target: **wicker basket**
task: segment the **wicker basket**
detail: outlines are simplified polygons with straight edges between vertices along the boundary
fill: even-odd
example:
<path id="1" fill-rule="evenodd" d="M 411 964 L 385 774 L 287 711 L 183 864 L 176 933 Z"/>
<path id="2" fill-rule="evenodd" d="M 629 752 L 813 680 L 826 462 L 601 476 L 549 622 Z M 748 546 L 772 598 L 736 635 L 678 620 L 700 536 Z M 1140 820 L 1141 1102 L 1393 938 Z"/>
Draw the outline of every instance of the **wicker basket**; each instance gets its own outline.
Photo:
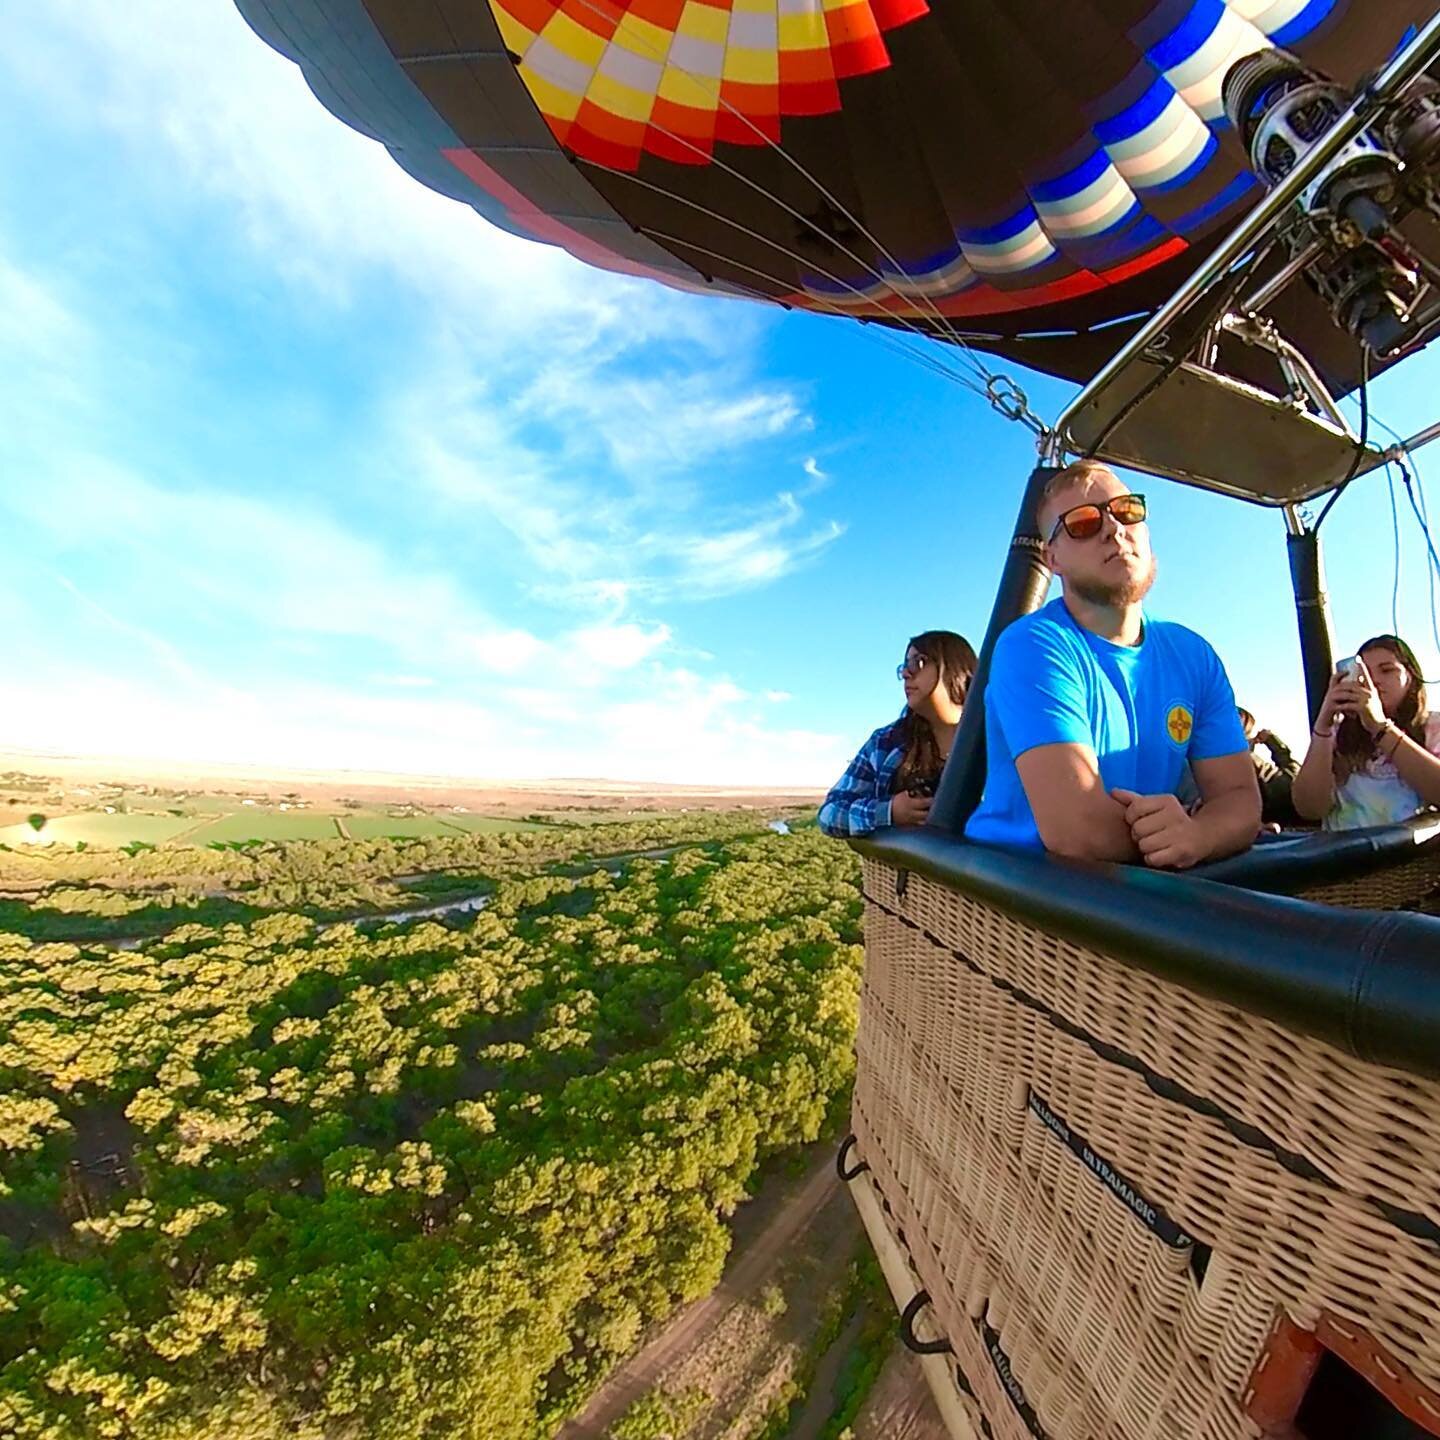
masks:
<path id="1" fill-rule="evenodd" d="M 1318 903 L 1364 909 L 1412 909 L 1434 914 L 1440 909 L 1440 855 L 1432 849 L 1401 862 L 1360 877 L 1317 886 L 1301 892 L 1301 897 Z"/>
<path id="2" fill-rule="evenodd" d="M 1427 1406 L 1440 1387 L 1440 1084 L 1362 1062 L 1254 1016 L 1213 1003 L 1104 955 L 1070 945 L 913 873 L 900 894 L 895 869 L 865 861 L 867 951 L 854 1112 L 858 1148 L 954 1352 L 958 1368 L 999 1440 L 1180 1440 L 1261 1435 L 1248 1410 L 1252 1379 L 1280 1317 L 1312 1330 L 1323 1317 L 1363 1330 Z"/>

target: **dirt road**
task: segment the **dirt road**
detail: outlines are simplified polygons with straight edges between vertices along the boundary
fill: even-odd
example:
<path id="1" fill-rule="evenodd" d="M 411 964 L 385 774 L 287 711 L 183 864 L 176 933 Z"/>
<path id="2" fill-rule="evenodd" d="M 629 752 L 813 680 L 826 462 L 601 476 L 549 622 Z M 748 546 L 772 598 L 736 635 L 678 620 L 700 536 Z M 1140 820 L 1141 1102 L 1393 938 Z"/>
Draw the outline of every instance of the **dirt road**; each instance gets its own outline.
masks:
<path id="1" fill-rule="evenodd" d="M 949 1433 L 936 1407 L 918 1357 L 905 1350 L 897 1340 L 876 1384 L 852 1427 L 857 1440 L 948 1440 Z"/>
<path id="2" fill-rule="evenodd" d="M 816 1440 L 832 1413 L 835 1403 L 834 1388 L 846 1358 L 859 1336 L 865 1317 L 862 1309 L 855 1312 L 821 1359 L 812 1378 L 804 1404 L 799 1414 L 791 1423 L 787 1440 Z"/>
<path id="3" fill-rule="evenodd" d="M 714 1292 L 682 1309 L 653 1339 L 622 1365 L 596 1393 L 586 1410 L 560 1430 L 557 1440 L 603 1440 L 606 1430 L 639 1398 L 653 1388 L 665 1371 L 696 1344 L 732 1305 L 754 1294 L 775 1275 L 788 1248 L 833 1196 L 838 1186 L 831 1147 L 825 1147 L 800 1183 L 773 1180 L 737 1214 L 734 1244 L 722 1277 Z M 780 1195 L 769 1193 L 773 1185 Z"/>

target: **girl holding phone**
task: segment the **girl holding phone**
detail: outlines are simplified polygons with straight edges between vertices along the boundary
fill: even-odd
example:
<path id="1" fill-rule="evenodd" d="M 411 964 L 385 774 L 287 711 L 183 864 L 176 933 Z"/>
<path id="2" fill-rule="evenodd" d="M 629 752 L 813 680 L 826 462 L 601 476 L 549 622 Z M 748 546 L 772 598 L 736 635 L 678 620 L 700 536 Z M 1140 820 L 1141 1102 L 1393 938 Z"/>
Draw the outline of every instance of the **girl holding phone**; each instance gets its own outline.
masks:
<path id="1" fill-rule="evenodd" d="M 1421 669 L 1411 647 L 1394 635 L 1380 635 L 1366 642 L 1355 657 L 1340 663 L 1323 702 L 1306 757 L 1291 787 L 1295 810 L 1304 818 L 1321 821 L 1325 829 L 1338 830 L 1394 824 L 1440 802 L 1440 715 L 1430 715 Z"/>

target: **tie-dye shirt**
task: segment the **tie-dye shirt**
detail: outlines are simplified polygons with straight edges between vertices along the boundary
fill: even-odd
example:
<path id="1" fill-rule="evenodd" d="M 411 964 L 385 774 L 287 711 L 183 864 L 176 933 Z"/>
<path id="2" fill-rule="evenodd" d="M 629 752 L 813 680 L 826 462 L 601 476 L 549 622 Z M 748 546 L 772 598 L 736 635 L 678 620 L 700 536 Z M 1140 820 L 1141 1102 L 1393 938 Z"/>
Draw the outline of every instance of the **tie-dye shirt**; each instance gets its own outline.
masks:
<path id="1" fill-rule="evenodd" d="M 1424 808 L 1418 794 L 1400 775 L 1391 760 L 1377 757 L 1348 777 L 1335 791 L 1335 803 L 1323 823 L 1325 830 L 1345 830 L 1394 824 L 1409 818 Z M 1425 746 L 1432 754 L 1440 755 L 1440 715 L 1431 715 L 1426 722 Z"/>

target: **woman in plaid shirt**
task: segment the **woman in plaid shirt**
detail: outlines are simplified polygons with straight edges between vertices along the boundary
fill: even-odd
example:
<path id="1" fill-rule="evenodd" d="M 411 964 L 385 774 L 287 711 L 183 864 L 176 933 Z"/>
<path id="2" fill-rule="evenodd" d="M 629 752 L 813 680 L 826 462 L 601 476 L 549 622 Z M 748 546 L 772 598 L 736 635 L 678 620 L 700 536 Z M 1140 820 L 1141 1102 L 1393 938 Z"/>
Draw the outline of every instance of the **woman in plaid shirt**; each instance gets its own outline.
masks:
<path id="1" fill-rule="evenodd" d="M 933 629 L 911 638 L 897 674 L 905 687 L 906 707 L 899 719 L 873 733 L 825 799 L 818 816 L 821 830 L 840 838 L 864 835 L 884 826 L 924 824 L 960 718 L 967 689 L 977 664 L 975 652 L 964 638 L 953 632 Z"/>

